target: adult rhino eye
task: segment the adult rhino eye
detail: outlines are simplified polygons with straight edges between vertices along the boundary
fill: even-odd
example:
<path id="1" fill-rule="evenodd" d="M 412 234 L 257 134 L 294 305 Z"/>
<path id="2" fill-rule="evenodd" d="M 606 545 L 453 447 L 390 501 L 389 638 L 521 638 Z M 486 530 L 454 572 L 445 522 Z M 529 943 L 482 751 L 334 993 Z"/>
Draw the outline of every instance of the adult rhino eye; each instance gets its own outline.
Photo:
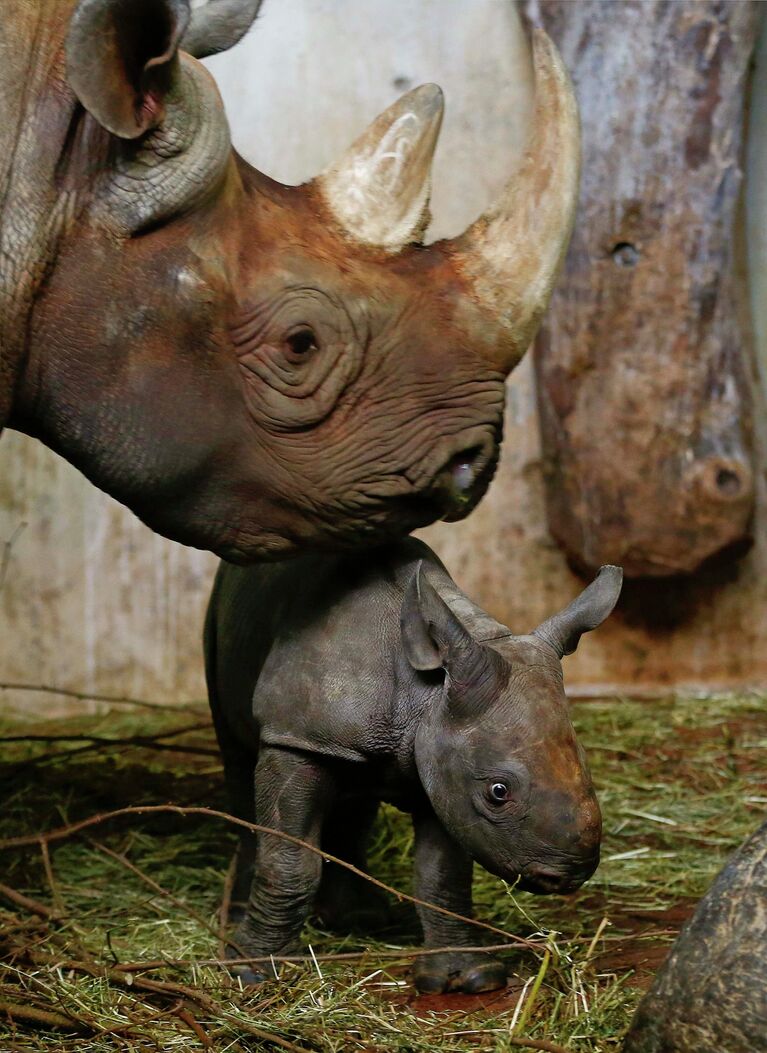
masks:
<path id="1" fill-rule="evenodd" d="M 507 802 L 510 798 L 510 790 L 508 785 L 502 781 L 496 781 L 489 784 L 487 793 L 490 803 L 495 804 L 502 804 Z"/>
<path id="2" fill-rule="evenodd" d="M 298 363 L 305 361 L 319 350 L 319 345 L 313 330 L 306 325 L 295 330 L 286 337 L 286 353 L 290 361 Z"/>

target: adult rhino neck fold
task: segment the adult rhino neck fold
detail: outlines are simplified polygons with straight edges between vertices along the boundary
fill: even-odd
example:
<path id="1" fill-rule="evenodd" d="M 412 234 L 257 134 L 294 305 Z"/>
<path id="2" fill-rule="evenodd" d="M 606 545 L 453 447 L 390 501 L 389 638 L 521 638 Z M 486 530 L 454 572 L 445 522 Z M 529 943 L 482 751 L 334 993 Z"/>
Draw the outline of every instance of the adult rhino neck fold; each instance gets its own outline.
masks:
<path id="1" fill-rule="evenodd" d="M 55 259 L 57 244 L 74 210 L 73 194 L 58 188 L 56 175 L 77 103 L 65 84 L 63 66 L 63 40 L 72 4 L 48 0 L 27 3 L 22 0 L 4 0 L 2 12 L 4 45 L 0 50 L 0 429 L 11 422 L 14 399 L 24 365 L 33 302 Z"/>

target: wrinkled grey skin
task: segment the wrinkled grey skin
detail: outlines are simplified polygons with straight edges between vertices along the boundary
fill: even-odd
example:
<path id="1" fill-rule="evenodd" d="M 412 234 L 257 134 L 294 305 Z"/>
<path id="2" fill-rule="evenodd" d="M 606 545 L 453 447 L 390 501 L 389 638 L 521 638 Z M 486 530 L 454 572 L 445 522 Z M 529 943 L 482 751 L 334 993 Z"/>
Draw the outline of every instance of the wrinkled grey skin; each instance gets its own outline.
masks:
<path id="1" fill-rule="evenodd" d="M 624 1046 L 625 1053 L 765 1053 L 767 1049 L 767 822 L 732 855 L 682 930 L 652 986 L 638 1008 Z"/>
<path id="2" fill-rule="evenodd" d="M 559 658 L 575 648 L 581 633 L 599 624 L 611 612 L 620 591 L 620 569 L 607 567 L 573 604 L 528 635 L 515 636 L 465 598 L 429 547 L 411 539 L 357 557 L 308 556 L 286 563 L 249 568 L 221 564 L 209 609 L 205 642 L 209 694 L 233 809 L 244 818 L 290 833 L 364 868 L 366 839 L 381 800 L 412 813 L 415 835 L 415 894 L 465 916 L 471 913 L 472 860 L 476 860 L 497 876 L 539 893 L 575 891 L 594 871 L 599 859 L 600 813 L 583 754 L 571 725 Z M 250 956 L 292 953 L 313 904 L 326 925 L 348 929 L 363 925 L 377 910 L 368 884 L 295 845 L 267 835 L 242 839 L 232 900 L 247 903 L 233 941 Z M 422 991 L 488 991 L 506 983 L 502 962 L 478 952 L 452 953 L 421 958 L 414 980 Z M 427 947 L 477 945 L 477 929 L 423 908 L 420 917 Z M 245 968 L 243 978 L 254 983 L 261 975 Z"/>

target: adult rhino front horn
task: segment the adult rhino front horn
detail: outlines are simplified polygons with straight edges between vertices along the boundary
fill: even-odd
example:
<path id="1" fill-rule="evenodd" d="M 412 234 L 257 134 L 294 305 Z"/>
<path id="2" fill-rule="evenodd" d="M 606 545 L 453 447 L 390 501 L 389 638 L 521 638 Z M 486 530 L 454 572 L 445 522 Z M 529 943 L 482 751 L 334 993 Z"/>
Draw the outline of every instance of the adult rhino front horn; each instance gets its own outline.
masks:
<path id="1" fill-rule="evenodd" d="M 7 189 L 0 273 L 0 422 L 40 438 L 163 534 L 239 561 L 281 555 L 303 546 L 336 547 L 403 533 L 440 517 L 460 518 L 477 503 L 492 477 L 501 436 L 504 378 L 519 360 L 539 323 L 568 240 L 577 196 L 579 141 L 575 101 L 557 52 L 544 33 L 534 35 L 536 106 L 529 152 L 498 202 L 460 237 L 425 247 L 419 243 L 428 219 L 429 173 L 442 115 L 441 92 L 428 84 L 410 93 L 381 115 L 341 160 L 306 186 L 286 187 L 258 172 L 234 153 L 221 101 L 211 77 L 195 58 L 230 47 L 247 29 L 260 3 L 215 0 L 192 14 L 186 0 L 7 0 L 3 13 L 6 45 L 0 73 L 0 127 L 6 131 L 0 173 Z"/>

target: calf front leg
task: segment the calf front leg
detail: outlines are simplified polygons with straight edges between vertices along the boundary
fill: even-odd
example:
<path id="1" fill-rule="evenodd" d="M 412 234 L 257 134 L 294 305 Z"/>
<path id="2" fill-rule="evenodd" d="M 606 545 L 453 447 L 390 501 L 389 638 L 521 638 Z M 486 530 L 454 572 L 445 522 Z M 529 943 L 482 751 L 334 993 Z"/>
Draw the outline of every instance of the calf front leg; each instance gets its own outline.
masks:
<path id="1" fill-rule="evenodd" d="M 300 932 L 310 912 L 321 875 L 322 861 L 319 855 L 272 834 L 258 834 L 254 873 L 246 912 L 232 940 L 248 956 L 256 957 L 296 953 Z M 256 823 L 276 829 L 319 847 L 323 819 L 333 799 L 334 782 L 325 764 L 313 756 L 286 749 L 263 747 L 255 770 L 255 813 Z M 236 971 L 245 983 L 258 983 L 272 973 L 271 967 L 255 965 L 251 967 L 237 967 Z M 240 957 L 238 951 L 230 947 L 229 956 Z"/>
<path id="2" fill-rule="evenodd" d="M 432 811 L 425 811 L 413 817 L 415 833 L 415 888 L 417 897 L 468 918 L 472 917 L 472 860 L 447 832 Z M 494 990 L 506 986 L 506 974 L 503 962 L 487 953 L 452 951 L 418 958 L 414 968 L 414 983 L 421 992 L 458 991 L 472 993 Z M 418 910 L 424 934 L 424 942 L 427 948 L 474 946 L 482 942 L 481 930 L 471 924 L 419 906 Z"/>

